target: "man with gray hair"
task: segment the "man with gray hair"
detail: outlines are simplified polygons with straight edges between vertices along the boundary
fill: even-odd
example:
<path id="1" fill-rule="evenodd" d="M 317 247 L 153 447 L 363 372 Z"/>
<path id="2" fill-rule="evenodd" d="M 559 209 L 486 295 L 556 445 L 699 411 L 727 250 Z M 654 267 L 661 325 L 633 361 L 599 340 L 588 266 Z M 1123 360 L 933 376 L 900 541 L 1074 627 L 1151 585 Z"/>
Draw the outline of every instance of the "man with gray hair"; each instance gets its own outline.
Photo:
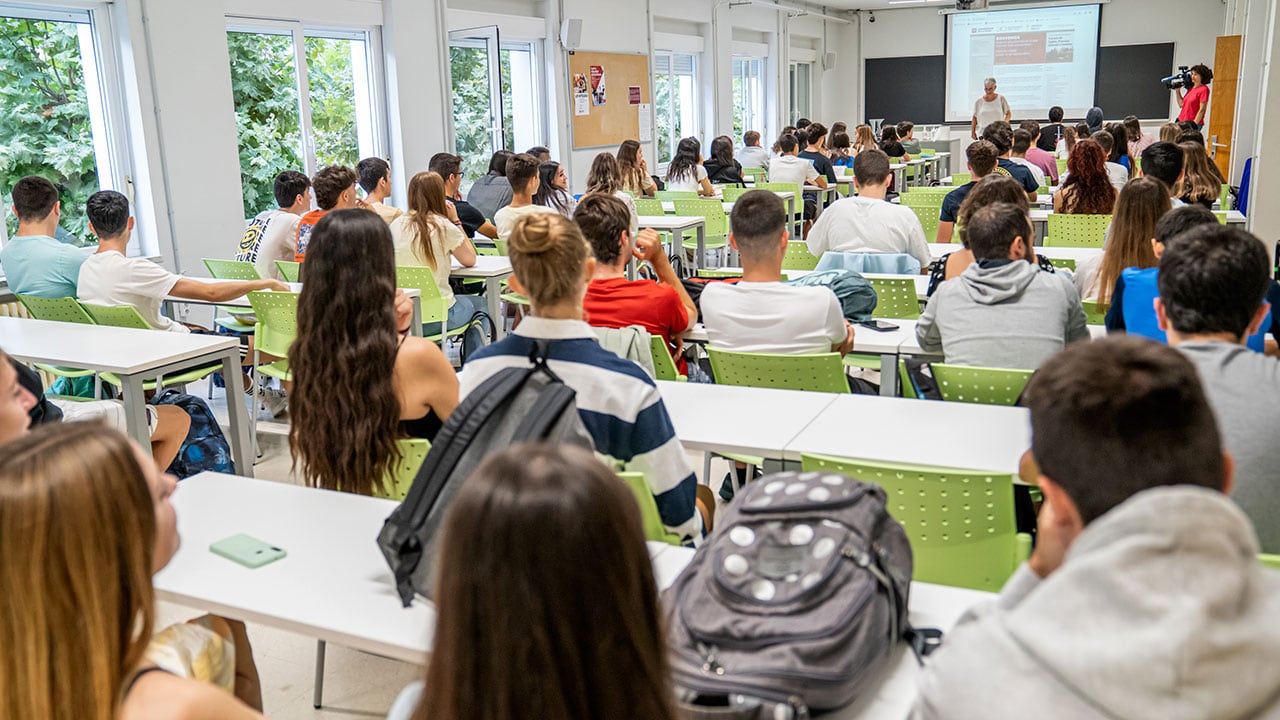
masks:
<path id="1" fill-rule="evenodd" d="M 1005 97 L 996 93 L 997 84 L 995 78 L 989 77 L 984 80 L 984 95 L 975 102 L 975 108 L 971 123 L 971 138 L 977 140 L 982 130 L 992 122 L 1001 121 L 1009 122 L 1011 118 L 1011 108 Z"/>

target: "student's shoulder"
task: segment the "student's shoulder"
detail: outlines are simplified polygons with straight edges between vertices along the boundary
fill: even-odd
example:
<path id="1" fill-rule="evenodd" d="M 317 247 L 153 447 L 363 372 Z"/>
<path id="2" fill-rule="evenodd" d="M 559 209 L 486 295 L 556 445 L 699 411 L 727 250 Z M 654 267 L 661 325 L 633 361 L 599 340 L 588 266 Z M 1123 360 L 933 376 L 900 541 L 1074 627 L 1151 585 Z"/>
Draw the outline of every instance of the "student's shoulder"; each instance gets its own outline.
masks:
<path id="1" fill-rule="evenodd" d="M 139 678 L 121 707 L 121 720 L 199 720 L 218 718 L 261 718 L 262 716 L 244 705 L 232 695 L 211 684 L 162 672 L 150 672 Z"/>

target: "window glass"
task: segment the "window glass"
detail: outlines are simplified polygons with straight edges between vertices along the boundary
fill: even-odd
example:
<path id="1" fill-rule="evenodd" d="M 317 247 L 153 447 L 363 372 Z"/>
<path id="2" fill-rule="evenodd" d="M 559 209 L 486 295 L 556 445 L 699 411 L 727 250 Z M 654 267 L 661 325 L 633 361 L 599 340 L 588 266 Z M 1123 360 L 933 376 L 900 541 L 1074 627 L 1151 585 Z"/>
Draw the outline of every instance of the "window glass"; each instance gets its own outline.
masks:
<path id="1" fill-rule="evenodd" d="M 669 162 L 676 146 L 681 138 L 695 134 L 696 130 L 696 66 L 695 57 L 690 54 L 658 52 L 654 59 L 654 91 L 659 164 Z"/>
<path id="2" fill-rule="evenodd" d="M 764 131 L 763 122 L 764 115 L 763 106 L 764 95 L 762 83 L 762 59 L 738 56 L 732 61 L 733 79 L 733 136 L 737 143 L 746 130 Z"/>
<path id="3" fill-rule="evenodd" d="M 275 206 L 273 191 L 274 177 L 285 170 L 306 171 L 303 146 L 294 49 L 292 35 L 249 32 L 227 32 L 233 95 L 238 135 L 244 212 L 246 219 Z"/>

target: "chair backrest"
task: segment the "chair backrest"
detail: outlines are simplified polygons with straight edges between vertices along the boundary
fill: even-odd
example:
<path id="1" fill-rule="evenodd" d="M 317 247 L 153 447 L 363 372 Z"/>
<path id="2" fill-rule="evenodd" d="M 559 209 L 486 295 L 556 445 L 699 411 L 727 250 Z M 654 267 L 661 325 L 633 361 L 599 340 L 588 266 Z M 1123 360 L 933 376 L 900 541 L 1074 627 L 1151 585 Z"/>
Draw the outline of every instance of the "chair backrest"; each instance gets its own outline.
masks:
<path id="1" fill-rule="evenodd" d="M 395 463 L 383 479 L 383 487 L 381 493 L 375 485 L 373 496 L 400 501 L 404 500 L 418 471 L 431 447 L 430 440 L 415 438 L 405 438 L 397 441 L 400 457 L 399 461 Z"/>
<path id="2" fill-rule="evenodd" d="M 642 473 L 634 472 L 618 472 L 618 476 L 627 484 L 637 501 L 641 514 L 642 523 L 646 540 L 671 544 L 677 546 L 681 545 L 679 536 L 667 531 L 663 523 L 653 495 Z"/>
<path id="3" fill-rule="evenodd" d="M 94 320 L 88 315 L 83 307 L 73 298 L 46 298 L 30 295 L 18 294 L 17 298 L 33 319 L 52 321 L 68 322 L 84 324 L 95 324 Z"/>
<path id="4" fill-rule="evenodd" d="M 718 236 L 727 235 L 729 228 L 728 217 L 724 210 L 722 200 L 702 198 L 703 199 L 678 199 L 674 201 L 675 215 L 680 216 L 696 216 L 705 218 L 705 236 Z"/>
<path id="5" fill-rule="evenodd" d="M 972 179 L 971 173 L 952 173 L 951 177 L 953 186 L 960 186 L 969 183 Z"/>
<path id="6" fill-rule="evenodd" d="M 920 204 L 941 205 L 944 198 L 956 188 L 952 186 L 932 186 L 928 187 L 907 187 L 899 196 L 900 204 L 908 206 Z"/>
<path id="7" fill-rule="evenodd" d="M 679 199 L 697 199 L 699 194 L 695 191 L 655 191 L 655 197 L 661 201 L 673 201 Z"/>
<path id="8" fill-rule="evenodd" d="M 798 238 L 793 238 L 788 243 L 782 263 L 782 270 L 815 270 L 820 258 L 811 254 L 806 243 Z"/>
<path id="9" fill-rule="evenodd" d="M 930 204 L 912 205 L 906 205 L 916 216 L 921 225 L 927 242 L 932 243 L 936 242 L 940 221 L 941 204 L 934 205 Z M 953 235 L 953 241 L 958 241 L 958 233 Z"/>
<path id="10" fill-rule="evenodd" d="M 650 347 L 655 373 L 655 379 L 676 381 L 687 379 L 679 374 L 678 369 L 667 347 L 665 339 L 660 335 L 650 335 Z"/>
<path id="11" fill-rule="evenodd" d="M 877 293 L 877 304 L 871 316 L 878 318 L 891 318 L 914 319 L 920 316 L 919 302 L 914 279 L 909 276 L 898 278 L 866 278 Z"/>
<path id="12" fill-rule="evenodd" d="M 971 367 L 933 363 L 931 369 L 943 400 L 978 404 L 1014 406 L 1033 372 L 1029 370 Z"/>
<path id="13" fill-rule="evenodd" d="M 1225 225 L 1227 224 L 1227 216 L 1228 214 L 1226 210 L 1220 210 L 1216 211 L 1212 211 L 1217 218 L 1220 224 Z"/>
<path id="14" fill-rule="evenodd" d="M 1087 323 L 1093 325 L 1100 325 L 1105 324 L 1105 317 L 1109 307 L 1109 303 L 1102 303 L 1095 301 L 1082 301 L 1082 307 L 1086 316 Z"/>
<path id="15" fill-rule="evenodd" d="M 203 263 L 213 279 L 234 280 L 257 280 L 262 278 L 252 263 L 245 261 L 228 260 L 204 258 Z"/>
<path id="16" fill-rule="evenodd" d="M 95 305 L 81 302 L 80 304 L 84 310 L 97 324 L 101 325 L 139 329 L 152 329 L 145 319 L 140 315 L 135 307 L 131 305 L 109 306 Z"/>
<path id="17" fill-rule="evenodd" d="M 1219 200 L 1219 206 L 1222 211 L 1227 211 L 1231 209 L 1230 204 L 1230 184 L 1222 184 Z"/>
<path id="18" fill-rule="evenodd" d="M 696 277 L 701 278 L 715 278 L 719 279 L 728 278 L 742 277 L 743 273 L 742 268 L 721 269 L 715 269 L 701 268 L 696 271 Z"/>
<path id="19" fill-rule="evenodd" d="M 749 188 L 733 186 L 727 186 L 723 188 L 722 196 L 723 202 L 734 202 L 745 193 L 757 188 Z"/>
<path id="20" fill-rule="evenodd" d="M 769 182 L 756 184 L 756 189 L 764 189 L 775 192 L 791 192 L 796 193 L 796 197 L 798 212 L 799 210 L 801 187 L 799 183 Z"/>
<path id="21" fill-rule="evenodd" d="M 1264 566 L 1270 568 L 1280 570 L 1280 555 L 1276 554 L 1259 554 L 1258 557 L 1259 562 Z"/>
<path id="22" fill-rule="evenodd" d="M 757 184 L 764 182 L 767 182 L 767 169 L 760 167 L 743 167 L 741 170 L 741 174 L 744 178 L 749 177 L 753 178 L 753 182 Z"/>
<path id="23" fill-rule="evenodd" d="M 508 256 L 508 240 L 504 238 L 497 238 L 492 241 L 500 256 Z"/>
<path id="24" fill-rule="evenodd" d="M 637 215 L 644 216 L 660 216 L 666 214 L 662 204 L 662 200 L 655 198 L 638 198 L 633 202 L 635 203 Z"/>
<path id="25" fill-rule="evenodd" d="M 257 320 L 255 328 L 255 346 L 258 350 L 282 358 L 287 357 L 289 349 L 297 334 L 297 309 L 299 294 L 293 293 L 266 291 L 256 291 L 248 293 L 248 298 Z"/>
<path id="26" fill-rule="evenodd" d="M 1030 548 L 1030 537 L 1016 532 L 1011 475 L 839 458 L 802 454 L 802 468 L 806 471 L 832 471 L 881 486 L 886 491 L 888 512 L 906 529 L 913 553 L 914 580 L 997 592 L 1016 568 L 1025 559 Z"/>
<path id="27" fill-rule="evenodd" d="M 1070 270 L 1074 272 L 1076 269 L 1076 260 L 1069 258 L 1053 258 L 1049 258 L 1051 264 L 1056 268 Z"/>
<path id="28" fill-rule="evenodd" d="M 407 289 L 417 289 L 421 292 L 420 302 L 422 310 L 422 319 L 424 323 L 432 323 L 443 322 L 447 319 L 448 307 L 435 280 L 433 272 L 430 268 L 423 266 L 396 266 L 396 282 L 398 288 Z"/>
<path id="29" fill-rule="evenodd" d="M 805 355 L 756 353 L 737 352 L 708 348 L 716 384 L 800 390 L 846 394 L 850 392 L 840 355 L 835 352 Z"/>
<path id="30" fill-rule="evenodd" d="M 1048 215 L 1047 235 L 1044 241 L 1044 246 L 1103 248 L 1107 228 L 1113 220 L 1112 215 L 1103 215 L 1067 214 L 1054 212 Z"/>
<path id="31" fill-rule="evenodd" d="M 299 282 L 300 270 L 301 263 L 292 261 L 276 260 L 275 263 L 284 281 L 294 283 Z"/>

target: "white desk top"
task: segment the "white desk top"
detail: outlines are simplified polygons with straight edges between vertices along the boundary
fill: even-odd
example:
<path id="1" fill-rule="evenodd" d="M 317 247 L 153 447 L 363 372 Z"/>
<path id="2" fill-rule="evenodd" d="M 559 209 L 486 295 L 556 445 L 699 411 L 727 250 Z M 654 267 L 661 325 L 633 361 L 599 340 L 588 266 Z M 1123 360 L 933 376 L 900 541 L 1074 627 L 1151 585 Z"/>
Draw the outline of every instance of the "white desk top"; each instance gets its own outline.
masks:
<path id="1" fill-rule="evenodd" d="M 503 277 L 512 274 L 512 266 L 509 258 L 504 256 L 491 256 L 477 255 L 475 264 L 471 267 L 462 267 L 455 258 L 451 258 L 451 267 L 450 276 L 461 278 L 480 278 Z"/>
<path id="2" fill-rule="evenodd" d="M 121 374 L 141 373 L 170 364 L 238 347 L 238 341 L 232 337 L 90 325 L 7 317 L 0 317 L 0 349 L 22 361 L 47 363 Z"/>
<path id="3" fill-rule="evenodd" d="M 1055 247 L 1034 246 L 1036 254 L 1051 258 L 1072 259 L 1079 263 L 1089 258 L 1101 255 L 1101 248 Z M 935 259 L 947 254 L 963 249 L 962 244 L 958 243 L 932 243 L 928 245 L 931 255 Z"/>
<path id="4" fill-rule="evenodd" d="M 786 443 L 802 431 L 809 422 L 838 396 L 836 394 L 665 381 L 658 381 L 657 385 L 681 443 L 688 450 L 752 455 L 780 459 Z"/>
<path id="5" fill-rule="evenodd" d="M 1052 209 L 1034 208 L 1030 208 L 1030 217 L 1033 222 L 1041 223 L 1047 222 L 1048 218 L 1052 213 Z M 1246 217 L 1237 210 L 1232 210 L 1227 212 L 1227 224 L 1242 224 L 1246 222 Z"/>
<path id="6" fill-rule="evenodd" d="M 408 608 L 403 608 L 395 590 L 393 576 L 374 542 L 395 501 L 205 472 L 182 481 L 173 497 L 183 546 L 167 567 L 155 576 L 155 586 L 163 599 L 209 610 L 232 618 L 256 622 L 409 662 L 423 663 L 434 633 L 435 610 L 430 603 L 419 598 Z M 281 547 L 289 554 L 283 560 L 251 570 L 208 552 L 210 543 L 243 532 Z M 661 589 L 669 585 L 688 561 L 658 555 L 669 546 L 653 543 L 649 547 L 655 559 L 655 577 Z"/>
<path id="7" fill-rule="evenodd" d="M 893 665 L 874 692 L 860 702 L 823 716 L 831 720 L 877 720 L 905 718 L 916 698 L 919 666 L 915 657 L 905 645 L 900 643 L 894 652 Z M 994 600 L 997 594 L 912 581 L 909 596 L 909 619 L 913 626 L 937 628 L 946 633 L 950 631 L 964 612 L 978 603 Z M 655 568 L 662 566 L 678 572 L 691 561 L 694 553 L 693 549 L 670 547 L 654 557 Z"/>
<path id="8" fill-rule="evenodd" d="M 642 215 L 638 217 L 638 222 L 641 227 L 650 228 L 658 230 L 681 230 L 695 227 L 705 224 L 705 218 L 696 216 L 658 215 Z"/>

